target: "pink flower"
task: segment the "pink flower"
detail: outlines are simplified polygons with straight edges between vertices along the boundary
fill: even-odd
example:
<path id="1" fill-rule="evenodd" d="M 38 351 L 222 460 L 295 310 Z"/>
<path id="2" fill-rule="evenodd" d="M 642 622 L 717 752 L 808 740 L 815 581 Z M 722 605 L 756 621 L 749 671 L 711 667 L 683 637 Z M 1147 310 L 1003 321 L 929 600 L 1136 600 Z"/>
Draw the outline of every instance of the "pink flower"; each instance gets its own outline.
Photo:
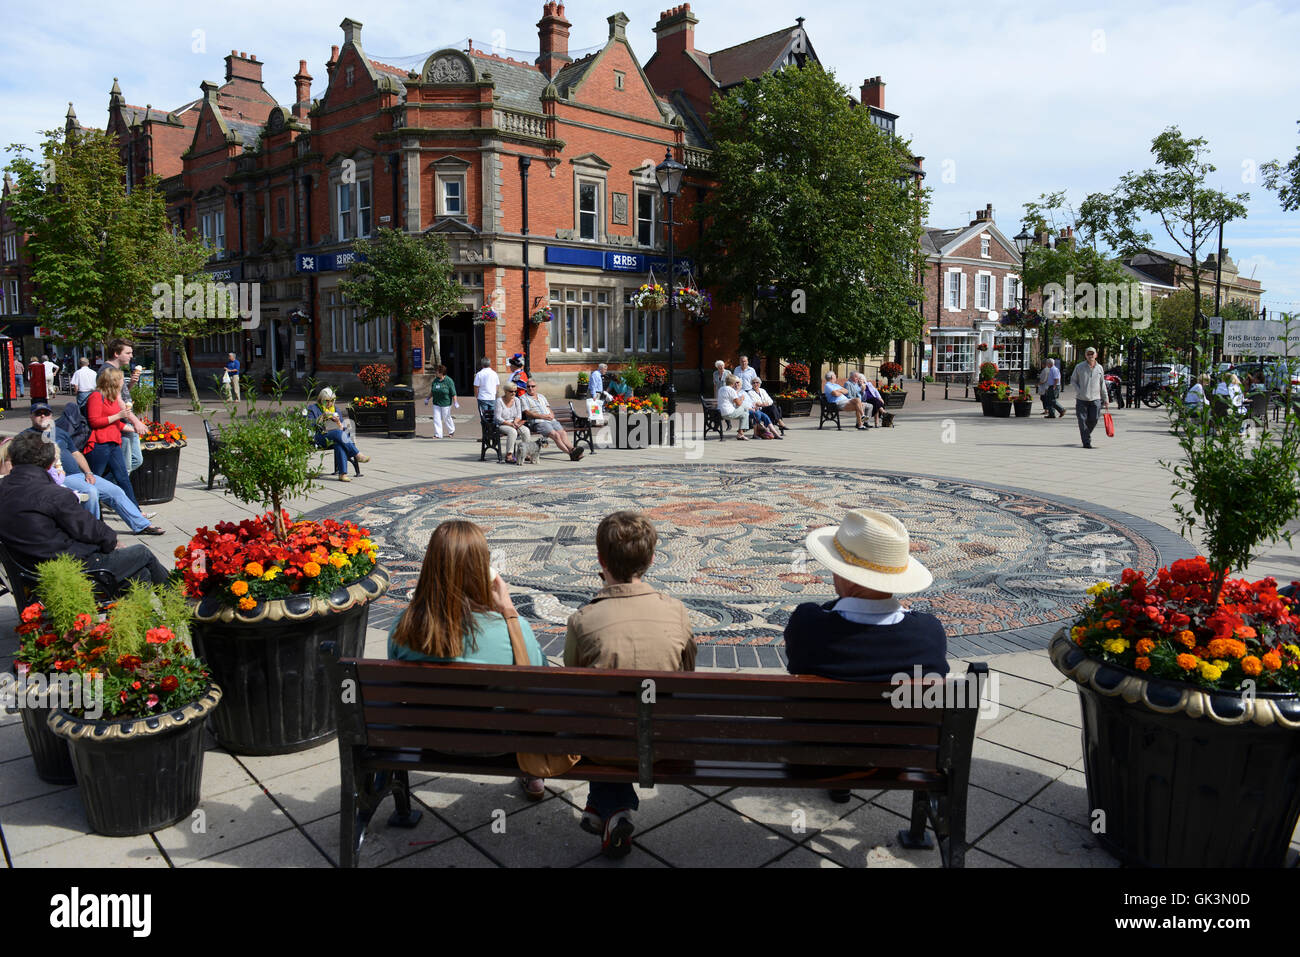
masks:
<path id="1" fill-rule="evenodd" d="M 151 709 L 157 706 L 159 702 L 159 697 L 155 694 L 149 694 L 145 703 L 147 708 Z"/>

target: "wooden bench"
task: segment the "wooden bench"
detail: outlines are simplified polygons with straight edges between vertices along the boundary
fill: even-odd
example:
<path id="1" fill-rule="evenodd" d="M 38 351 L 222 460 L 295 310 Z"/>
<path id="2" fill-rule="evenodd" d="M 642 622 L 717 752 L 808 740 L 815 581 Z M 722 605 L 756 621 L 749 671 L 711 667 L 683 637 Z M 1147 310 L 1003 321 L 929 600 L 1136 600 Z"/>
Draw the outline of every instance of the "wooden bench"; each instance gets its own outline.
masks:
<path id="1" fill-rule="evenodd" d="M 20 559 L 0 542 L 0 596 L 6 593 L 12 594 L 19 613 L 36 600 L 35 591 L 38 575 L 35 567 Z M 118 583 L 108 570 L 86 567 L 86 572 L 93 582 L 96 599 L 102 602 L 114 600 L 125 588 L 125 583 Z"/>
<path id="2" fill-rule="evenodd" d="M 817 397 L 820 409 L 820 417 L 818 429 L 820 430 L 826 422 L 831 421 L 836 425 L 837 430 L 841 430 L 842 426 L 840 420 L 840 407 L 826 399 L 824 392 L 819 392 Z"/>
<path id="3" fill-rule="evenodd" d="M 179 373 L 174 374 L 163 374 L 160 379 L 161 383 L 161 389 L 159 394 L 164 397 L 170 392 L 180 398 Z"/>
<path id="4" fill-rule="evenodd" d="M 724 438 L 724 421 L 719 410 L 716 398 L 708 398 L 701 394 L 700 399 L 703 411 L 704 421 L 702 437 L 702 441 L 707 439 L 707 435 L 712 431 L 717 433 L 721 442 Z"/>
<path id="5" fill-rule="evenodd" d="M 480 409 L 480 423 L 482 428 L 480 461 L 484 461 L 488 450 L 495 450 L 498 464 L 503 461 L 503 454 L 500 443 L 501 437 L 500 431 L 495 421 L 495 413 Z"/>
<path id="6" fill-rule="evenodd" d="M 979 662 L 947 685 L 960 692 L 944 707 L 922 707 L 922 688 L 941 679 L 905 684 L 845 682 L 810 676 L 661 672 L 423 663 L 338 658 L 334 643 L 321 645 L 340 693 L 339 736 L 341 774 L 340 865 L 355 868 L 367 823 L 390 792 L 397 804 L 389 826 L 415 827 L 421 812 L 411 808 L 409 771 L 517 777 L 516 752 L 593 754 L 560 778 L 635 783 L 646 789 L 660 784 L 823 789 L 900 789 L 913 791 L 910 827 L 899 834 L 907 848 L 929 847 L 926 823 L 935 831 L 944 865 L 964 866 L 967 788 L 976 721 L 987 665 Z"/>
<path id="7" fill-rule="evenodd" d="M 579 417 L 570 401 L 567 409 L 556 407 L 551 409 L 556 424 L 565 429 L 570 438 L 572 444 L 575 448 L 581 443 L 585 442 L 590 452 L 595 455 L 594 439 L 590 419 Z M 529 430 L 532 437 L 531 442 L 536 443 L 538 458 L 545 448 L 554 445 L 546 434 L 534 430 L 530 420 Z"/>

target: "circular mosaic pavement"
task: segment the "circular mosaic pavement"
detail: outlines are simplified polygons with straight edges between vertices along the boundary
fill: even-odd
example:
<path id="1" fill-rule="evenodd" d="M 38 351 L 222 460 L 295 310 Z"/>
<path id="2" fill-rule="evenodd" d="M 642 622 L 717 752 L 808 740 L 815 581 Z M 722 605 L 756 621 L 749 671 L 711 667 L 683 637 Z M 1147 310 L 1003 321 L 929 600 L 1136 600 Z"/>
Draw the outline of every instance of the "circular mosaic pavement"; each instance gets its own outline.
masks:
<path id="1" fill-rule="evenodd" d="M 1149 569 L 1192 552 L 1180 538 L 1147 521 L 1085 503 L 970 482 L 836 468 L 739 464 L 731 466 L 691 465 L 512 473 L 426 483 L 350 500 L 328 510 L 329 517 L 349 519 L 369 528 L 393 577 L 393 588 L 371 613 L 371 626 L 385 628 L 408 602 L 431 531 L 444 519 L 468 519 L 485 528 L 494 561 L 550 654 L 570 612 L 582 606 L 600 587 L 593 535 L 601 517 L 618 509 L 644 510 L 659 530 L 659 547 L 648 581 L 681 599 L 689 608 L 699 644 L 781 648 L 783 627 L 797 603 L 833 599 L 829 574 L 802 551 L 810 529 L 839 522 L 847 509 L 868 507 L 896 514 L 910 530 L 913 554 L 935 574 L 932 588 L 907 600 L 911 607 L 936 614 L 947 625 L 954 655 L 1044 647 L 1055 623 L 1070 616 L 1087 586 L 1130 565 Z M 759 663 L 776 664 L 768 654 Z"/>

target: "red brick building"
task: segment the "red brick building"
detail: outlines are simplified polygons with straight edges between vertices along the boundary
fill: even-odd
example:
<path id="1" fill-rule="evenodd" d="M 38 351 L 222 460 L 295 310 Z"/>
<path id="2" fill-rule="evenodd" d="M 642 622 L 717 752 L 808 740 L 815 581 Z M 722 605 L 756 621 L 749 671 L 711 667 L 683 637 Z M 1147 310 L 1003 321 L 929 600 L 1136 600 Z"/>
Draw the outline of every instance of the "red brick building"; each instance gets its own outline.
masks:
<path id="1" fill-rule="evenodd" d="M 668 153 L 688 168 L 675 212 L 679 271 L 692 267 L 680 254 L 694 239 L 692 208 L 709 188 L 708 98 L 752 77 L 816 57 L 802 22 L 711 55 L 694 48 L 695 17 L 687 4 L 664 12 L 655 27 L 656 49 L 644 68 L 628 41 L 624 14 L 609 15 L 607 40 L 596 51 L 572 58 L 564 5 L 547 1 L 537 24 L 539 55 L 530 63 L 470 48 L 437 50 L 415 70 L 375 62 L 364 52 L 361 23 L 345 19 L 315 95 L 305 59 L 294 77 L 294 103 L 282 106 L 267 90 L 258 58 L 233 51 L 225 60 L 225 83 L 200 83 L 200 97 L 170 112 L 128 105 L 116 81 L 110 93 L 109 128 L 119 135 L 129 183 L 151 173 L 161 176 L 175 223 L 202 234 L 218 251 L 207 270 L 219 280 L 261 284 L 258 328 L 192 342 L 190 355 L 197 369 L 217 369 L 229 351 L 239 352 L 255 374 L 273 369 L 345 385 L 366 362 L 385 361 L 417 375 L 440 359 L 464 392 L 482 354 L 502 369 L 512 353 L 528 353 L 534 374 L 556 392 L 601 360 L 616 366 L 634 356 L 667 364 L 668 315 L 634 308 L 630 297 L 649 276 L 668 278 L 664 206 L 652 170 Z M 426 328 L 397 329 L 390 320 L 361 325 L 339 290 L 355 241 L 388 227 L 445 236 L 464 295 L 462 311 Z M 718 303 L 707 326 L 694 326 L 679 311 L 672 331 L 679 390 L 692 390 L 699 356 L 734 360 L 740 320 L 738 308 Z M 878 77 L 863 84 L 862 99 L 878 125 L 892 133 L 895 116 L 883 110 L 883 84 Z M 531 324 L 528 315 L 549 304 L 555 318 L 548 326 Z M 495 322 L 476 322 L 485 304 L 498 313 Z"/>
<path id="2" fill-rule="evenodd" d="M 929 372 L 939 378 L 958 377 L 976 373 L 981 362 L 995 360 L 1002 370 L 1013 373 L 1032 366 L 1040 350 L 1037 330 L 1026 331 L 1023 355 L 1019 329 L 1001 329 L 997 318 L 1008 308 L 1021 305 L 1020 255 L 1013 241 L 996 226 L 990 203 L 965 227 L 947 228 L 926 227 L 921 243 L 926 259 L 924 315 L 930 352 Z M 1034 292 L 1029 303 L 1034 308 L 1040 307 L 1040 297 Z"/>

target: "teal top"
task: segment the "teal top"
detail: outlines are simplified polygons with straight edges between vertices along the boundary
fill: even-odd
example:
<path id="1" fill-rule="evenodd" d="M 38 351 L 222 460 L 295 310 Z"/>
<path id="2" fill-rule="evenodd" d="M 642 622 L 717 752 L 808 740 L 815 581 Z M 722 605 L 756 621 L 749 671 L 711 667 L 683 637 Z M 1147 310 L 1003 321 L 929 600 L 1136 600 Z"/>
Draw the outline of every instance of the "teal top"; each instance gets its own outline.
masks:
<path id="1" fill-rule="evenodd" d="M 430 386 L 430 394 L 433 405 L 441 407 L 451 406 L 456 395 L 454 382 L 450 376 L 444 376 L 441 381 L 433 379 Z"/>
<path id="2" fill-rule="evenodd" d="M 503 616 L 495 612 L 473 614 L 477 630 L 473 637 L 475 650 L 469 652 L 467 639 L 465 653 L 455 658 L 441 658 L 428 656 L 395 643 L 393 637 L 401 621 L 401 615 L 394 621 L 388 636 L 388 659 L 394 660 L 437 662 L 442 663 L 514 664 L 514 657 L 506 622 Z M 527 620 L 521 616 L 519 620 L 530 663 L 535 666 L 544 666 L 545 660 L 535 636 Z"/>

